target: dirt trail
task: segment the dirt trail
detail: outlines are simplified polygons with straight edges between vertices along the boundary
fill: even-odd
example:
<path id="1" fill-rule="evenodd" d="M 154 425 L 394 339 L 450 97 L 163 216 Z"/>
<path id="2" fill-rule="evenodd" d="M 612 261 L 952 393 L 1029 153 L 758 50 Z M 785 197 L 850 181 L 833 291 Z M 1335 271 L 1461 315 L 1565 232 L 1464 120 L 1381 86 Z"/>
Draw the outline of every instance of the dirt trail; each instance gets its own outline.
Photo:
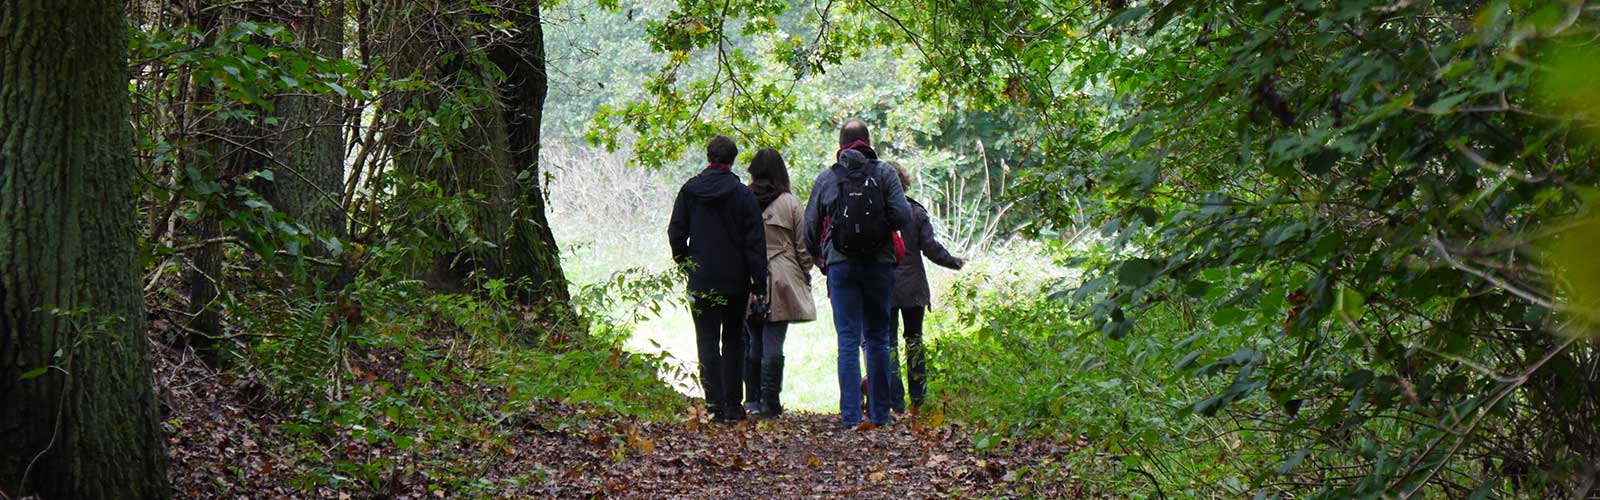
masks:
<path id="1" fill-rule="evenodd" d="M 1074 490 L 1053 467 L 1062 454 L 1076 450 L 1078 443 L 1006 443 L 1005 450 L 980 458 L 974 452 L 970 441 L 951 427 L 934 428 L 907 421 L 885 428 L 862 432 L 838 429 L 838 415 L 788 414 L 776 419 L 751 420 L 735 424 L 703 424 L 696 422 L 645 425 L 631 441 L 650 451 L 633 455 L 624 462 L 607 465 L 602 471 L 604 494 L 613 498 L 703 497 L 710 498 L 955 498 L 1023 496 L 1036 497 L 1072 497 Z"/>
<path id="2" fill-rule="evenodd" d="M 986 443 L 987 453 L 977 453 L 970 431 L 937 418 L 902 420 L 893 426 L 862 432 L 838 429 L 839 416 L 800 413 L 728 424 L 711 422 L 700 412 L 665 421 L 649 421 L 542 400 L 504 405 L 517 409 L 500 418 L 471 418 L 460 423 L 471 439 L 434 442 L 402 450 L 388 440 L 370 441 L 351 433 L 355 426 L 332 426 L 337 432 L 298 435 L 313 407 L 290 407 L 274 400 L 258 380 L 210 371 L 184 361 L 169 349 L 157 347 L 157 372 L 161 387 L 172 484 L 178 498 L 325 498 L 354 499 L 533 498 L 1083 498 L 1067 456 L 1087 452 L 1079 440 Z M 441 388 L 440 390 L 477 390 L 502 400 L 505 391 L 476 387 Z"/>

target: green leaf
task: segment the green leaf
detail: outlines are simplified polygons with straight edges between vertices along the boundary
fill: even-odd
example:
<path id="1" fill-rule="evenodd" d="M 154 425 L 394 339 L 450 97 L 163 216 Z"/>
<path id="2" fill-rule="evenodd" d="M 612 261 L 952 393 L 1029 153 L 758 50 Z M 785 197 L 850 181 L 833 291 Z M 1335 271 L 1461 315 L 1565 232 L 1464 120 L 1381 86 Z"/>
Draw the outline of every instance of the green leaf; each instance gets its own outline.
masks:
<path id="1" fill-rule="evenodd" d="M 47 373 L 50 368 L 49 366 L 44 366 L 33 369 L 23 373 L 18 380 L 28 380 L 39 377 Z"/>
<path id="2" fill-rule="evenodd" d="M 1277 475 L 1286 475 L 1290 472 L 1309 455 L 1310 449 L 1302 449 L 1289 456 L 1276 470 Z"/>
<path id="3" fill-rule="evenodd" d="M 1434 102 L 1428 109 L 1430 113 L 1442 114 L 1452 110 L 1458 104 L 1470 97 L 1472 93 L 1466 92 L 1462 92 L 1446 97 L 1442 98 Z"/>
<path id="4" fill-rule="evenodd" d="M 1235 324 L 1244 318 L 1246 314 L 1243 310 L 1233 307 L 1228 307 L 1219 309 L 1212 314 L 1210 319 L 1213 324 L 1219 326 L 1227 326 Z"/>
<path id="5" fill-rule="evenodd" d="M 1120 284 L 1136 288 L 1147 284 L 1153 280 L 1156 269 L 1156 264 L 1153 260 L 1140 258 L 1126 261 L 1118 268 L 1117 275 Z"/>
<path id="6" fill-rule="evenodd" d="M 1176 364 L 1174 368 L 1175 371 L 1181 371 L 1193 366 L 1196 360 L 1203 354 L 1203 350 L 1195 350 L 1189 353 Z"/>
<path id="7" fill-rule="evenodd" d="M 1342 286 L 1336 300 L 1335 308 L 1343 319 L 1353 323 L 1359 320 L 1363 312 L 1365 298 L 1360 292 L 1352 288 Z"/>

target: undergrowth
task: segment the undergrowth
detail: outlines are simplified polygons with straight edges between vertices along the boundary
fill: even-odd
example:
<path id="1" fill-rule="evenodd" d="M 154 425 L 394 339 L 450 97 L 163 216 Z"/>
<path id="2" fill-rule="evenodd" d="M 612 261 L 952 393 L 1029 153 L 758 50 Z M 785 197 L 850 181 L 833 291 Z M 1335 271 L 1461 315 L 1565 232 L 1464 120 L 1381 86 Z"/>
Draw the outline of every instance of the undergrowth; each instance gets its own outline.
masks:
<path id="1" fill-rule="evenodd" d="M 395 487 L 402 470 L 427 477 L 432 490 L 473 496 L 551 479 L 547 477 L 500 476 L 482 454 L 516 457 L 518 440 L 530 430 L 543 433 L 584 433 L 601 428 L 609 435 L 618 419 L 650 420 L 683 413 L 688 401 L 656 378 L 664 363 L 661 357 L 621 350 L 626 330 L 600 324 L 587 332 L 564 332 L 540 321 L 541 312 L 513 304 L 492 291 L 484 296 L 432 293 L 414 281 L 360 282 L 338 301 L 290 301 L 261 297 L 234 310 L 234 325 L 254 338 L 236 371 L 260 380 L 282 414 L 280 451 L 294 457 L 296 486 L 308 492 L 323 489 L 381 492 Z"/>
<path id="2" fill-rule="evenodd" d="M 929 318 L 930 393 L 936 402 L 936 418 L 973 427 L 978 452 L 994 452 L 1029 438 L 1084 442 L 1089 446 L 1062 458 L 1062 465 L 1100 494 L 1115 495 L 1231 498 L 1250 495 L 1250 465 L 1272 464 L 1276 456 L 1265 456 L 1246 441 L 1250 434 L 1226 430 L 1215 422 L 1182 414 L 1183 409 L 1226 385 L 1225 380 L 1196 379 L 1181 372 L 1186 352 L 1223 343 L 1214 335 L 1199 334 L 1175 339 L 1169 332 L 1183 332 L 1180 305 L 1145 322 L 1135 332 L 1116 340 L 1092 328 L 1070 302 L 1056 293 L 1055 279 L 1031 272 L 980 269 L 953 282 Z"/>

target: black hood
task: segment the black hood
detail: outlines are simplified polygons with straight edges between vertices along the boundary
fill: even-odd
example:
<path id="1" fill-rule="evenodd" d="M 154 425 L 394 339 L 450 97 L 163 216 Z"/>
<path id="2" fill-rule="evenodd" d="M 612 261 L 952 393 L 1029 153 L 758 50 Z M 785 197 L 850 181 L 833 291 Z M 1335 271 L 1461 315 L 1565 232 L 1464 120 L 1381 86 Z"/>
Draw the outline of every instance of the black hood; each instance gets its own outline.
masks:
<path id="1" fill-rule="evenodd" d="M 867 155 L 860 151 L 855 149 L 847 149 L 840 152 L 838 160 L 839 164 L 849 169 L 859 169 L 870 165 L 871 160 Z"/>
<path id="2" fill-rule="evenodd" d="M 742 185 L 738 177 L 730 171 L 725 170 L 708 168 L 685 183 L 682 191 L 703 200 L 712 200 L 725 198 L 733 195 Z"/>

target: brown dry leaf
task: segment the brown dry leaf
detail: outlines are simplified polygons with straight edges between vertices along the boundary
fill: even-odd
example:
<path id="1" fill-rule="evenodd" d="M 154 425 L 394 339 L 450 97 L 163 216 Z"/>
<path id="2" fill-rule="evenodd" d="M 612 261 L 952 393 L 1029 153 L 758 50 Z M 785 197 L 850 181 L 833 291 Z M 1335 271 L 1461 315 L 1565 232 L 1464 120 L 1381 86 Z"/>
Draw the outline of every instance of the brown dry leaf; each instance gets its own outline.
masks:
<path id="1" fill-rule="evenodd" d="M 1004 466 L 994 462 L 989 462 L 979 461 L 979 467 L 992 478 L 1001 478 L 1005 473 L 1005 468 Z"/>
<path id="2" fill-rule="evenodd" d="M 872 482 L 881 482 L 887 480 L 887 473 L 880 471 L 874 472 L 868 475 L 868 480 Z"/>
<path id="3" fill-rule="evenodd" d="M 641 436 L 636 429 L 632 429 L 627 437 L 629 447 L 642 453 L 653 453 L 657 448 L 656 443 L 652 439 Z"/>
<path id="4" fill-rule="evenodd" d="M 806 461 L 806 465 L 811 468 L 818 468 L 822 466 L 822 462 L 820 458 L 816 456 L 810 456 Z"/>
<path id="5" fill-rule="evenodd" d="M 685 416 L 684 421 L 691 430 L 696 430 L 700 429 L 711 422 L 711 416 L 704 406 L 696 405 L 690 407 L 687 415 Z"/>

